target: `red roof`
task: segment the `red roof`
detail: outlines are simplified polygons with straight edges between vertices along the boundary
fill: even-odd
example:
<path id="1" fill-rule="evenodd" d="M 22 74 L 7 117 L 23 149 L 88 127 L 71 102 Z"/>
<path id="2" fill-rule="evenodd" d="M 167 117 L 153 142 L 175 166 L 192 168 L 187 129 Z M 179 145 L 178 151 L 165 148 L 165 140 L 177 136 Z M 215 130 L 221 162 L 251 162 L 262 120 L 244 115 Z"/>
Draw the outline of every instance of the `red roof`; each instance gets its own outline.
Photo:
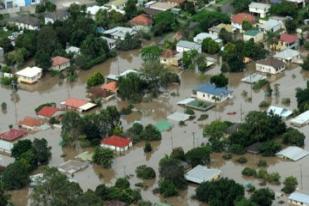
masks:
<path id="1" fill-rule="evenodd" d="M 117 91 L 117 83 L 115 81 L 111 81 L 111 82 L 104 84 L 102 87 L 103 90 L 110 91 L 116 93 Z"/>
<path id="2" fill-rule="evenodd" d="M 18 122 L 20 123 L 17 124 L 31 127 L 37 127 L 42 125 L 43 123 L 43 121 L 39 119 L 31 117 L 26 117 L 22 120 Z"/>
<path id="3" fill-rule="evenodd" d="M 88 103 L 88 101 L 83 99 L 71 98 L 70 98 L 66 100 L 61 104 L 63 104 L 68 107 L 77 108 L 77 109 L 84 105 Z"/>
<path id="4" fill-rule="evenodd" d="M 254 24 L 255 22 L 255 17 L 252 15 L 248 13 L 239 13 L 235 15 L 234 14 L 231 18 L 231 21 L 234 23 L 239 24 L 241 25 L 244 21 L 248 21 L 249 23 Z"/>
<path id="5" fill-rule="evenodd" d="M 140 14 L 142 15 L 139 15 L 130 20 L 130 24 L 135 25 L 149 26 L 152 25 L 153 22 L 152 19 L 145 14 Z"/>
<path id="6" fill-rule="evenodd" d="M 22 137 L 26 135 L 28 133 L 25 130 L 21 129 L 11 129 L 8 131 L 0 134 L 0 139 L 2 139 L 8 141 L 13 141 Z"/>
<path id="7" fill-rule="evenodd" d="M 57 66 L 65 64 L 71 61 L 70 60 L 70 59 L 64 57 L 58 56 L 54 57 L 52 59 L 52 66 Z"/>
<path id="8" fill-rule="evenodd" d="M 298 39 L 297 35 L 295 35 L 284 33 L 285 34 L 281 34 L 280 39 L 280 41 L 290 44 L 296 42 Z"/>
<path id="9" fill-rule="evenodd" d="M 49 118 L 53 116 L 58 110 L 56 107 L 50 106 L 45 106 L 42 108 L 37 113 L 37 115 L 46 117 L 50 117 Z"/>
<path id="10" fill-rule="evenodd" d="M 110 145 L 117 147 L 124 147 L 128 146 L 131 142 L 131 140 L 129 138 L 117 136 L 115 135 L 102 139 L 101 144 Z"/>

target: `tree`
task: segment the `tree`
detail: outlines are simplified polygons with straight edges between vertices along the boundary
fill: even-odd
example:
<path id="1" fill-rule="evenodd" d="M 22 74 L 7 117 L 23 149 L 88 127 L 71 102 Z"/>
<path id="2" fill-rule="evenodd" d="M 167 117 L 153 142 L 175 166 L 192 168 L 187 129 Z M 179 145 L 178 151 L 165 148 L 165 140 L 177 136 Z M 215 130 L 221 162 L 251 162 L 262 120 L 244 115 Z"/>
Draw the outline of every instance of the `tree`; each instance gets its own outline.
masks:
<path id="1" fill-rule="evenodd" d="M 104 83 L 105 81 L 104 77 L 100 72 L 96 72 L 96 73 L 92 75 L 92 76 L 88 78 L 87 83 L 87 87 L 89 88 L 91 87 L 100 85 Z"/>
<path id="2" fill-rule="evenodd" d="M 0 47 L 2 47 L 4 51 L 4 53 L 6 53 L 12 51 L 14 49 L 13 45 L 12 45 L 10 40 L 7 38 L 1 38 L 0 41 Z"/>
<path id="3" fill-rule="evenodd" d="M 144 179 L 152 179 L 156 177 L 156 174 L 153 168 L 149 167 L 148 167 L 145 165 L 140 165 L 142 166 L 138 166 L 135 171 L 136 172 L 136 176 L 139 178 Z"/>
<path id="4" fill-rule="evenodd" d="M 228 84 L 228 77 L 227 79 L 223 73 L 218 74 L 220 75 L 215 75 L 210 78 L 210 81 L 213 85 L 214 83 L 216 87 L 226 87 Z"/>
<path id="5" fill-rule="evenodd" d="M 96 1 L 99 5 L 103 5 L 109 2 L 109 0 L 96 0 Z"/>
<path id="6" fill-rule="evenodd" d="M 289 19 L 285 21 L 285 26 L 288 33 L 295 33 L 295 32 L 297 28 L 297 22 L 296 24 L 295 20 L 293 20 Z"/>
<path id="7" fill-rule="evenodd" d="M 3 171 L 2 176 L 3 185 L 6 190 L 20 189 L 21 188 L 27 185 L 29 181 L 29 169 L 30 167 L 28 163 L 25 163 L 27 162 L 23 160 L 19 160 L 7 166 L 7 168 Z"/>
<path id="8" fill-rule="evenodd" d="M 135 0 L 128 0 L 125 6 L 124 11 L 125 9 L 125 14 L 128 20 L 129 19 L 130 19 L 136 16 L 138 11 L 137 8 L 136 3 L 138 2 Z"/>
<path id="9" fill-rule="evenodd" d="M 223 61 L 227 63 L 229 72 L 239 72 L 243 70 L 244 66 L 243 60 L 244 56 L 243 52 L 241 51 L 244 49 L 240 48 L 237 48 L 241 45 L 237 45 L 233 43 L 227 43 L 224 47 L 223 54 L 222 52 L 222 57 Z M 225 72 L 227 72 L 223 70 L 223 69 L 221 70 Z M 224 63 L 223 65 L 225 65 Z"/>
<path id="10" fill-rule="evenodd" d="M 93 161 L 99 165 L 103 166 L 105 168 L 109 168 L 111 167 L 113 158 L 114 158 L 113 151 L 109 149 L 98 147 L 94 150 Z"/>
<path id="11" fill-rule="evenodd" d="M 236 11 L 236 12 L 240 12 L 248 9 L 248 7 L 251 2 L 251 0 L 234 0 L 232 3 L 232 5 Z"/>
<path id="12" fill-rule="evenodd" d="M 232 41 L 233 39 L 233 37 L 231 33 L 229 32 L 224 28 L 222 28 L 219 33 L 219 38 L 222 39 L 224 44 L 225 44 Z"/>
<path id="13" fill-rule="evenodd" d="M 103 56 L 107 56 L 109 52 L 109 48 L 107 44 L 106 40 L 103 39 L 99 37 L 95 37 L 95 36 L 91 34 L 92 35 L 88 35 L 84 41 L 82 42 L 80 50 L 82 55 L 84 55 L 90 59 L 93 58 L 97 58 Z"/>
<path id="14" fill-rule="evenodd" d="M 203 146 L 195 148 L 194 148 L 188 151 L 185 155 L 187 162 L 193 167 L 200 164 L 204 165 L 209 163 L 210 161 L 211 148 L 208 146 Z"/>
<path id="15" fill-rule="evenodd" d="M 147 46 L 142 48 L 140 54 L 141 52 L 141 56 L 144 62 L 148 62 L 159 61 L 160 56 L 162 51 L 160 47 L 156 45 L 150 45 L 152 46 Z"/>
<path id="16" fill-rule="evenodd" d="M 171 154 L 170 157 L 174 159 L 177 159 L 181 161 L 185 161 L 185 155 L 184 151 L 182 147 L 177 147 L 173 149 Z"/>
<path id="17" fill-rule="evenodd" d="M 219 52 L 220 50 L 220 48 L 219 44 L 210 38 L 207 38 L 203 40 L 202 44 L 202 48 L 203 52 L 205 52 L 211 54 L 215 54 Z"/>
<path id="18" fill-rule="evenodd" d="M 48 147 L 48 143 L 46 139 L 38 139 L 36 138 L 33 140 L 32 147 L 37 157 L 37 160 L 39 164 L 44 164 L 48 163 L 49 159 L 51 156 L 50 148 Z"/>
<path id="19" fill-rule="evenodd" d="M 297 179 L 295 177 L 291 176 L 290 176 L 286 178 L 283 183 L 284 184 L 284 188 L 283 186 L 282 191 L 288 194 L 289 194 L 295 191 L 298 184 Z"/>
<path id="20" fill-rule="evenodd" d="M 47 53 L 43 51 L 38 51 L 37 53 L 36 51 L 35 59 L 36 65 L 37 65 L 45 70 L 45 71 L 50 68 L 51 64 L 51 56 Z"/>
<path id="21" fill-rule="evenodd" d="M 26 139 L 24 140 L 20 140 L 16 143 L 14 144 L 12 149 L 11 152 L 12 157 L 13 157 L 18 160 L 22 155 L 24 153 L 32 149 L 32 142 L 30 140 Z"/>
<path id="22" fill-rule="evenodd" d="M 18 36 L 15 43 L 17 48 L 23 48 L 27 50 L 27 57 L 31 57 L 35 54 L 37 47 L 36 40 L 37 42 L 37 32 L 33 31 L 25 31 L 24 33 Z"/>
<path id="23" fill-rule="evenodd" d="M 79 145 L 79 140 L 82 134 L 83 124 L 82 118 L 80 116 L 77 112 L 70 111 L 65 113 L 62 119 L 62 125 L 61 134 L 63 142 L 63 145 L 66 145 L 73 146 L 77 148 Z"/>
<path id="24" fill-rule="evenodd" d="M 223 150 L 224 150 L 224 137 L 225 131 L 228 127 L 228 125 L 226 122 L 218 121 L 214 121 L 212 122 L 204 128 L 203 132 L 203 136 L 209 138 L 209 142 L 213 150 L 219 152 Z"/>
<path id="25" fill-rule="evenodd" d="M 309 54 L 305 59 L 302 65 L 301 66 L 303 70 L 309 71 Z"/>
<path id="26" fill-rule="evenodd" d="M 142 124 L 136 123 L 134 123 L 127 131 L 127 136 L 129 136 L 133 139 L 133 143 L 136 143 L 143 139 L 142 133 L 144 128 Z"/>
<path id="27" fill-rule="evenodd" d="M 174 196 L 178 194 L 177 189 L 174 183 L 168 180 L 164 179 L 159 182 L 159 188 L 160 194 L 161 194 L 165 197 L 169 197 Z"/>
<path id="28" fill-rule="evenodd" d="M 242 198 L 242 199 L 235 201 L 234 205 L 237 206 L 256 206 L 254 203 L 249 200 L 245 198 Z"/>
<path id="29" fill-rule="evenodd" d="M 249 22 L 245 20 L 246 21 L 243 21 L 242 25 L 242 29 L 246 31 L 247 31 L 253 28 L 252 24 Z"/>
<path id="30" fill-rule="evenodd" d="M 74 182 L 70 182 L 66 176 L 58 171 L 56 168 L 45 168 L 43 172 L 43 176 L 37 185 L 33 189 L 31 196 L 31 201 L 32 199 L 31 205 L 35 206 L 39 206 L 43 205 L 47 206 L 60 205 L 80 205 L 80 199 L 83 193 L 79 185 Z"/>
<path id="31" fill-rule="evenodd" d="M 202 9 L 193 16 L 192 19 L 194 22 L 198 22 L 199 23 L 199 27 L 202 31 L 206 31 L 211 27 L 218 24 L 223 23 L 229 23 L 230 19 L 228 15 L 225 13 L 214 11 L 204 10 Z"/>
<path id="32" fill-rule="evenodd" d="M 10 194 L 9 196 L 5 190 L 5 189 L 2 181 L 0 184 L 0 205 L 5 206 L 7 206 L 9 202 Z"/>
<path id="33" fill-rule="evenodd" d="M 291 2 L 286 1 L 282 1 L 282 2 L 277 4 L 273 4 L 271 7 L 270 12 L 272 15 L 287 16 L 293 17 L 297 15 L 297 11 L 298 11 L 297 5 Z"/>
<path id="34" fill-rule="evenodd" d="M 152 28 L 152 29 L 155 35 L 158 36 L 168 32 L 173 31 L 177 24 L 177 21 L 176 17 L 172 12 L 168 11 L 164 11 L 159 13 L 154 16 L 154 24 Z"/>
<path id="35" fill-rule="evenodd" d="M 250 199 L 252 202 L 260 206 L 271 206 L 272 204 L 272 202 L 275 198 L 274 192 L 267 188 L 261 188 L 263 189 L 256 190 L 252 195 Z"/>
<path id="36" fill-rule="evenodd" d="M 169 181 L 175 185 L 175 187 L 179 189 L 183 189 L 186 185 L 186 181 L 184 178 L 184 168 L 181 164 L 180 161 L 167 156 L 166 156 L 160 160 L 159 165 L 159 172 L 161 180 L 164 180 Z"/>
<path id="37" fill-rule="evenodd" d="M 231 180 L 227 178 L 222 178 L 216 181 L 210 181 L 204 182 L 199 185 L 196 190 L 196 198 L 202 202 L 206 202 L 210 205 L 230 206 L 235 201 L 243 197 L 244 197 L 244 190 L 243 186 L 237 183 L 233 180 Z"/>
<path id="38" fill-rule="evenodd" d="M 103 203 L 99 196 L 95 195 L 97 194 L 91 190 L 87 190 L 86 192 L 81 195 L 78 199 L 78 201 L 77 206 L 91 205 L 92 206 L 102 206 L 103 204 Z"/>
<path id="39" fill-rule="evenodd" d="M 115 187 L 122 189 L 126 189 L 130 188 L 130 184 L 128 180 L 126 179 L 128 178 L 118 178 L 115 183 Z"/>
<path id="40" fill-rule="evenodd" d="M 15 65 L 19 66 L 23 64 L 26 58 L 27 54 L 27 50 L 23 48 L 19 48 L 17 49 L 12 51 L 8 53 L 7 54 L 5 57 L 6 61 L 8 65 Z"/>
<path id="41" fill-rule="evenodd" d="M 161 134 L 159 130 L 155 127 L 152 125 L 150 124 L 146 126 L 142 134 L 143 139 L 148 141 L 152 141 L 161 140 Z"/>
<path id="42" fill-rule="evenodd" d="M 292 128 L 288 128 L 286 132 L 282 135 L 283 143 L 289 145 L 293 145 L 301 147 L 304 146 L 305 135 L 296 129 Z"/>
<path id="43" fill-rule="evenodd" d="M 138 37 L 137 35 L 131 35 L 128 33 L 126 33 L 124 40 L 121 40 L 116 43 L 116 45 L 117 49 L 125 51 L 136 49 L 141 47 L 141 41 Z"/>
<path id="44" fill-rule="evenodd" d="M 272 140 L 268 141 L 267 141 L 261 144 L 259 148 L 259 152 L 264 156 L 273 156 L 281 149 L 281 145 L 278 143 Z"/>
<path id="45" fill-rule="evenodd" d="M 118 93 L 120 97 L 124 100 L 128 100 L 133 102 L 137 102 L 141 101 L 145 87 L 144 86 L 145 84 L 138 74 L 132 73 L 124 77 L 121 77 L 118 82 Z"/>

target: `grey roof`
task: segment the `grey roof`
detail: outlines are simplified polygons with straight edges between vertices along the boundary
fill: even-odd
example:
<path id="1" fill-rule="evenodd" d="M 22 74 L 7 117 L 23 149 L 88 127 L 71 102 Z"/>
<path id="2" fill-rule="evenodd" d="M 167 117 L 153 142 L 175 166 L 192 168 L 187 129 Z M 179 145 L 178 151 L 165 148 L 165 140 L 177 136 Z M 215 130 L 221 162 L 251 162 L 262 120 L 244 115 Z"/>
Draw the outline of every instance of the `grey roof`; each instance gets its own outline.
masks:
<path id="1" fill-rule="evenodd" d="M 293 193 L 289 195 L 288 199 L 294 201 L 300 202 L 302 203 L 309 204 L 309 195 L 303 193 L 297 192 L 293 192 Z"/>
<path id="2" fill-rule="evenodd" d="M 247 83 L 252 84 L 261 80 L 266 79 L 267 79 L 267 77 L 263 75 L 256 73 L 252 73 L 254 74 L 251 74 L 241 79 L 241 81 Z"/>
<path id="3" fill-rule="evenodd" d="M 40 22 L 38 18 L 36 17 L 25 15 L 26 16 L 22 16 L 16 17 L 11 19 L 11 22 L 23 23 L 24 24 L 35 26 L 40 26 Z"/>
<path id="4" fill-rule="evenodd" d="M 299 52 L 295 50 L 291 49 L 286 49 L 274 55 L 275 58 L 289 60 L 294 58 L 292 57 L 298 56 L 299 54 Z"/>
<path id="5" fill-rule="evenodd" d="M 295 146 L 290 146 L 282 150 L 276 154 L 277 156 L 286 158 L 291 160 L 296 161 L 303 158 L 308 155 L 309 155 L 309 152 L 299 147 Z"/>
<path id="6" fill-rule="evenodd" d="M 180 40 L 177 44 L 176 46 L 179 47 L 187 48 L 188 49 L 192 49 L 199 50 L 201 49 L 201 45 L 197 43 L 189 41 L 184 40 Z"/>
<path id="7" fill-rule="evenodd" d="M 265 9 L 268 9 L 266 10 L 270 9 L 271 5 L 269 4 L 257 2 L 252 2 L 249 4 L 249 8 Z"/>
<path id="8" fill-rule="evenodd" d="M 198 165 L 191 170 L 185 174 L 185 179 L 188 181 L 200 184 L 200 183 L 210 181 L 217 177 L 221 175 L 222 171 L 218 169 L 208 169 L 206 166 Z"/>
<path id="9" fill-rule="evenodd" d="M 68 17 L 69 13 L 65 10 L 57 10 L 54 12 L 48 12 L 44 14 L 45 17 L 50 18 L 54 20 L 62 20 Z"/>
<path id="10" fill-rule="evenodd" d="M 191 116 L 182 112 L 176 112 L 172 114 L 167 117 L 167 119 L 179 122 L 181 121 L 185 121 L 189 119 L 190 117 Z"/>
<path id="11" fill-rule="evenodd" d="M 269 20 L 265 22 L 265 23 L 261 25 L 261 29 L 262 28 L 267 31 L 268 31 L 281 24 L 280 21 L 273 19 L 269 19 Z"/>
<path id="12" fill-rule="evenodd" d="M 283 61 L 276 59 L 272 57 L 270 57 L 265 59 L 259 60 L 255 63 L 260 64 L 274 67 L 275 69 L 279 69 L 285 66 L 285 63 Z"/>
<path id="13" fill-rule="evenodd" d="M 309 122 L 309 110 L 297 116 L 291 120 L 291 122 L 292 124 L 301 125 L 305 124 Z"/>

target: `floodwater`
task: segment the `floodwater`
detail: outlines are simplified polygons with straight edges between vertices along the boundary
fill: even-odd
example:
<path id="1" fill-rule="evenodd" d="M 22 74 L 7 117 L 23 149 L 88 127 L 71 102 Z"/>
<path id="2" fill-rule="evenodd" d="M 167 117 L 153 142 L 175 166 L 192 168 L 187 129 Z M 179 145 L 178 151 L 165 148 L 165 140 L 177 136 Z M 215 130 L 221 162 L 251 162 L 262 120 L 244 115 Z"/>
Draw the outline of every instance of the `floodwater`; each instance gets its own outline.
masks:
<path id="1" fill-rule="evenodd" d="M 141 164 L 145 164 L 152 167 L 158 172 L 158 162 L 164 155 L 169 154 L 176 147 L 183 147 L 185 151 L 207 142 L 202 136 L 202 127 L 216 119 L 240 122 L 248 112 L 259 109 L 260 102 L 266 98 L 263 90 L 256 92 L 252 90 L 249 84 L 242 83 L 240 80 L 246 75 L 253 72 L 254 68 L 249 64 L 247 71 L 241 73 L 229 74 L 229 87 L 233 92 L 234 98 L 223 104 L 219 105 L 207 112 L 209 119 L 201 121 L 194 120 L 187 122 L 185 126 L 180 126 L 175 122 L 172 130 L 163 133 L 161 141 L 152 143 L 153 151 L 145 156 L 143 149 L 143 143 L 137 144 L 128 152 L 115 158 L 111 169 L 103 169 L 94 165 L 74 175 L 74 179 L 78 181 L 83 189 L 93 189 L 101 183 L 112 185 L 118 177 L 129 176 L 132 186 L 143 181 L 135 177 L 135 168 Z M 137 69 L 141 66 L 142 61 L 137 51 L 123 52 L 117 57 L 95 67 L 88 71 L 79 71 L 77 82 L 69 83 L 56 77 L 46 76 L 36 85 L 21 88 L 16 94 L 12 94 L 11 89 L 0 87 L 0 102 L 8 103 L 7 113 L 0 112 L 0 131 L 6 130 L 10 124 L 14 124 L 25 116 L 35 116 L 34 107 L 47 102 L 54 102 L 58 103 L 69 97 L 86 98 L 86 88 L 85 83 L 89 76 L 96 72 L 100 72 L 105 75 L 111 73 L 116 74 L 129 69 Z M 219 73 L 219 66 L 210 70 L 204 76 L 189 71 L 179 72 L 182 84 L 177 88 L 172 88 L 165 94 L 150 102 L 135 105 L 137 111 L 121 118 L 125 129 L 131 126 L 134 121 L 139 120 L 144 124 L 153 123 L 176 111 L 184 111 L 182 107 L 177 106 L 175 102 L 190 96 L 193 88 L 199 84 L 207 81 L 210 75 Z M 211 166 L 223 170 L 223 176 L 235 179 L 239 183 L 251 182 L 259 188 L 259 180 L 243 178 L 240 171 L 246 166 L 255 166 L 260 159 L 264 159 L 269 163 L 268 172 L 279 172 L 283 179 L 291 175 L 296 176 L 299 182 L 299 190 L 309 193 L 309 158 L 305 158 L 297 162 L 284 161 L 274 157 L 268 158 L 251 155 L 246 155 L 249 161 L 245 164 L 241 165 L 235 162 L 236 156 L 232 160 L 224 161 L 221 154 L 213 154 Z M 309 73 L 302 72 L 300 68 L 294 66 L 279 75 L 270 78 L 272 89 L 275 84 L 279 84 L 279 97 L 268 98 L 272 104 L 283 106 L 280 99 L 288 97 L 291 99 L 291 103 L 287 108 L 296 110 L 295 88 L 300 87 L 305 87 L 309 77 Z M 49 166 L 56 166 L 68 159 L 74 158 L 78 152 L 68 148 L 63 149 L 60 145 L 60 129 L 54 128 L 32 134 L 26 138 L 46 138 L 52 148 L 52 158 Z M 157 187 L 158 177 L 155 181 L 144 181 L 145 187 L 141 191 L 143 198 L 154 202 L 163 201 L 177 206 L 196 205 L 202 205 L 197 201 L 192 199 L 196 186 L 191 184 L 178 197 L 168 198 L 163 198 L 151 192 Z M 18 206 L 24 206 L 28 195 L 28 190 L 12 191 L 12 200 Z M 299 129 L 307 136 L 305 149 L 309 149 L 309 126 Z M 122 107 L 127 103 L 117 100 L 113 100 L 102 107 L 113 104 Z M 281 186 L 267 185 L 276 191 L 280 192 Z M 171 92 L 179 93 L 179 96 L 170 96 Z M 247 98 L 242 95 L 243 91 L 247 91 Z M 236 112 L 236 115 L 228 115 L 227 112 Z M 196 112 L 196 117 L 200 116 L 203 112 Z M 247 101 L 249 96 L 253 101 Z"/>

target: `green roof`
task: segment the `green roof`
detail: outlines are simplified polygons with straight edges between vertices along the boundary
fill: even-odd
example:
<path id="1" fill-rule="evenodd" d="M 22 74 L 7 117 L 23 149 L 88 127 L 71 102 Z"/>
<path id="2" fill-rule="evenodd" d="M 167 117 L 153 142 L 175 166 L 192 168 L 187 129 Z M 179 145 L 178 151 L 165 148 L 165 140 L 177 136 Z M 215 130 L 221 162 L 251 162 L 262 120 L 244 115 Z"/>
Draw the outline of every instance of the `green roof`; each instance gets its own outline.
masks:
<path id="1" fill-rule="evenodd" d="M 165 120 L 161 120 L 156 123 L 155 126 L 160 132 L 163 132 L 172 128 L 172 124 L 166 120 L 164 119 Z"/>
<path id="2" fill-rule="evenodd" d="M 247 30 L 249 31 L 245 32 L 245 35 L 254 36 L 255 36 L 259 33 L 261 32 L 258 30 Z"/>

